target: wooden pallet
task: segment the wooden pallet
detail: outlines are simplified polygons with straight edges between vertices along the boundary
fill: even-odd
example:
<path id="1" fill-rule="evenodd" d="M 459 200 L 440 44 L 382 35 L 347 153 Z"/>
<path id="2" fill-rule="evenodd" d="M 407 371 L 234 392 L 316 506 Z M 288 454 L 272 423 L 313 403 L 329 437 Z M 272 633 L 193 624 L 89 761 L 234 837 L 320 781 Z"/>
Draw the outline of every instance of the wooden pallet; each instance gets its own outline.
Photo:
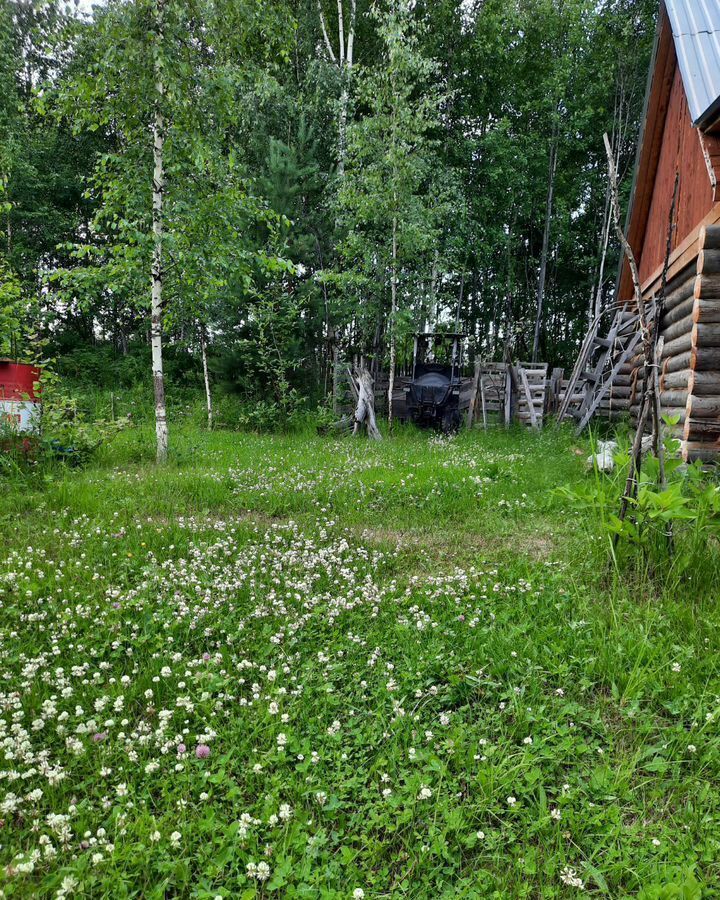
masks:
<path id="1" fill-rule="evenodd" d="M 484 362 L 479 360 L 476 363 L 467 410 L 466 424 L 469 429 L 477 418 L 481 419 L 484 428 L 488 428 L 489 420 L 489 415 L 497 414 L 497 424 L 509 424 L 510 418 L 511 390 L 511 381 L 509 367 L 503 363 Z"/>
<path id="2" fill-rule="evenodd" d="M 513 365 L 513 378 L 517 395 L 516 416 L 519 421 L 535 429 L 542 429 L 546 404 L 548 380 L 547 376 L 548 370 L 548 363 L 535 363 L 519 362 Z"/>

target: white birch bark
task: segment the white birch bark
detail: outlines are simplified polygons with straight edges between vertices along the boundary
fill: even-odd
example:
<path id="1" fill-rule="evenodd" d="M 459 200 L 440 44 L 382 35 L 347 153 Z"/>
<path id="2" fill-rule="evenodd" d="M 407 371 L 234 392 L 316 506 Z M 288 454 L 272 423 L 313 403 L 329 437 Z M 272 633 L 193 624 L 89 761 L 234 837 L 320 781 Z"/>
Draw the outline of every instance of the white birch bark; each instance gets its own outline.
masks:
<path id="1" fill-rule="evenodd" d="M 212 397 L 210 384 L 207 349 L 207 338 L 205 328 L 201 324 L 200 329 L 200 341 L 206 399 L 207 417 L 207 426 L 208 430 L 212 430 L 213 424 L 213 414 Z"/>
<path id="2" fill-rule="evenodd" d="M 392 401 L 393 397 L 396 360 L 396 322 L 397 300 L 397 232 L 398 224 L 397 215 L 393 215 L 392 228 L 392 252 L 391 285 L 390 339 L 388 397 L 388 426 L 392 428 L 393 418 Z"/>
<path id="3" fill-rule="evenodd" d="M 356 0 L 350 0 L 350 16 L 346 35 L 345 28 L 343 0 L 337 0 L 338 26 L 338 52 L 335 53 L 330 39 L 324 14 L 322 9 L 321 0 L 317 0 L 317 5 L 324 45 L 330 61 L 338 70 L 341 83 L 341 91 L 338 114 L 338 146 L 337 171 L 340 178 L 344 178 L 347 147 L 347 124 L 350 92 L 349 83 L 353 65 L 353 61 L 356 20 Z"/>
<path id="4" fill-rule="evenodd" d="M 165 134 L 165 121 L 162 107 L 165 93 L 160 58 L 163 36 L 164 0 L 156 0 L 156 45 L 154 49 L 155 96 L 155 109 L 152 129 L 153 142 L 152 229 L 153 242 L 151 272 L 151 350 L 156 422 L 157 463 L 166 463 L 168 451 L 168 429 L 163 367 L 162 326 L 163 304 L 163 279 L 162 258 L 163 236 L 163 197 L 165 181 L 163 153 Z"/>

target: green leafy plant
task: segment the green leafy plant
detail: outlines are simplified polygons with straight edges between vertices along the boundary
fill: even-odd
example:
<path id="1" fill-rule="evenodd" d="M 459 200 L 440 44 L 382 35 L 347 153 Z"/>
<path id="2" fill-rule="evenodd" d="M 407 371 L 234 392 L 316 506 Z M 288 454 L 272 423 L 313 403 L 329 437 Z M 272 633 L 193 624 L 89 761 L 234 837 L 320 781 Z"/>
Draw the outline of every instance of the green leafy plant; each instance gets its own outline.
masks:
<path id="1" fill-rule="evenodd" d="M 61 380 L 51 368 L 45 366 L 40 381 L 41 411 L 40 426 L 41 451 L 47 457 L 61 459 L 75 463 L 84 462 L 104 443 L 129 426 L 132 420 L 128 415 L 111 420 L 103 419 L 90 419 L 75 398 L 66 393 Z"/>
<path id="2" fill-rule="evenodd" d="M 698 463 L 685 466 L 677 455 L 678 443 L 670 439 L 666 445 L 668 456 L 666 467 L 667 485 L 663 488 L 658 487 L 657 460 L 651 453 L 645 456 L 640 474 L 638 496 L 631 502 L 629 515 L 622 521 L 617 513 L 627 474 L 629 455 L 627 447 L 621 448 L 614 456 L 615 466 L 611 473 L 601 472 L 595 463 L 593 481 L 579 486 L 559 488 L 557 492 L 578 510 L 589 515 L 585 519 L 591 531 L 599 532 L 607 539 L 615 569 L 633 566 L 640 572 L 651 575 L 682 577 L 695 570 L 702 570 L 710 541 L 720 538 L 720 489 Z"/>

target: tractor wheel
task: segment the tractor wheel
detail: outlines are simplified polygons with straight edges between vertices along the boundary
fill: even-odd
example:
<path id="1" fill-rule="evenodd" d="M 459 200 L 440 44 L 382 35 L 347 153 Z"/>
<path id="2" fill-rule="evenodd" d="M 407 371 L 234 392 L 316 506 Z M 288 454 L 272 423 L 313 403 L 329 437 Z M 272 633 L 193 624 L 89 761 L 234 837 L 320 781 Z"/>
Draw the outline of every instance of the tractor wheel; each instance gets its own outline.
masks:
<path id="1" fill-rule="evenodd" d="M 445 434 L 452 434 L 458 431 L 460 426 L 460 416 L 458 410 L 451 410 L 445 412 L 442 419 L 442 432 Z"/>

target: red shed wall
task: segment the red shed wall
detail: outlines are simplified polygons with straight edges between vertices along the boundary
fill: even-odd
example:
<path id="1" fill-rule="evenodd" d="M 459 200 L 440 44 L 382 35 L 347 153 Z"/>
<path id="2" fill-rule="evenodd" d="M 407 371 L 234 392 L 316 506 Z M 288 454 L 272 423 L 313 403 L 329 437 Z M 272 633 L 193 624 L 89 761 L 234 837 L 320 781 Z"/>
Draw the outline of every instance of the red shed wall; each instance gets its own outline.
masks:
<path id="1" fill-rule="evenodd" d="M 672 250 L 689 235 L 714 205 L 711 183 L 697 132 L 692 126 L 679 68 L 676 63 L 653 188 L 644 240 L 639 263 L 640 280 L 643 284 L 664 261 L 667 239 L 668 221 L 676 170 L 680 172 L 679 190 L 676 214 L 677 225 L 672 244 Z"/>

